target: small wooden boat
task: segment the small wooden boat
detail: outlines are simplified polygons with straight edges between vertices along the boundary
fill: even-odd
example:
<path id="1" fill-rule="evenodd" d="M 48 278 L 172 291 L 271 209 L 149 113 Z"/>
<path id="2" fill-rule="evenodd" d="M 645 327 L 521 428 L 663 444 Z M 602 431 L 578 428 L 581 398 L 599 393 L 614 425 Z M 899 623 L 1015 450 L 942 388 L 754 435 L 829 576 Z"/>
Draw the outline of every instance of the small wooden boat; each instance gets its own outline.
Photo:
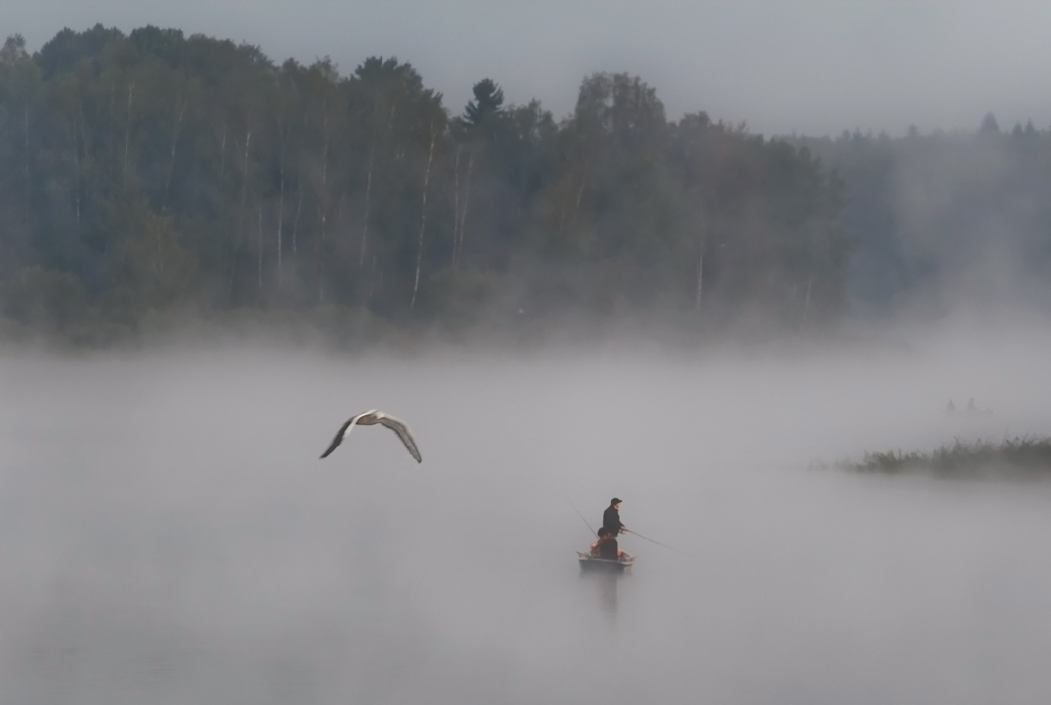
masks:
<path id="1" fill-rule="evenodd" d="M 589 552 L 582 552 L 578 551 L 577 554 L 581 570 L 600 570 L 610 572 L 622 572 L 630 569 L 635 560 L 635 556 L 624 552 L 619 558 L 615 559 L 601 558 L 593 555 Z"/>

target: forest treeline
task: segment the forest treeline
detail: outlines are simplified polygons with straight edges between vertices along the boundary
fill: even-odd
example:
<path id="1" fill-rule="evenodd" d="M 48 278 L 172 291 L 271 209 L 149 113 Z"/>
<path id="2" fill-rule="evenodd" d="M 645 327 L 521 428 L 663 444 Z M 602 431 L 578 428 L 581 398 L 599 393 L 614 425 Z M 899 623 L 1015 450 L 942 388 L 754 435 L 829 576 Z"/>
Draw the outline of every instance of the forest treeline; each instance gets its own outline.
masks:
<path id="1" fill-rule="evenodd" d="M 856 298 L 883 309 L 937 273 L 958 239 L 979 242 L 985 235 L 971 215 L 996 223 L 996 208 L 1008 208 L 1013 239 L 1026 248 L 1030 267 L 1051 262 L 1047 191 L 1050 138 L 1030 127 L 1006 134 L 985 124 L 977 136 L 913 135 L 897 140 L 854 133 L 832 140 L 801 138 L 766 139 L 697 112 L 669 122 L 655 89 L 631 74 L 596 73 L 582 80 L 574 113 L 558 120 L 537 101 L 510 104 L 494 78 L 478 80 L 468 105 L 451 109 L 409 63 L 373 56 L 345 76 L 330 61 L 273 63 L 258 47 L 152 27 L 123 32 L 98 25 L 82 33 L 65 29 L 31 55 L 19 35 L 6 39 L 0 57 L 0 335 L 43 330 L 88 343 L 127 335 L 165 311 L 194 316 L 234 311 L 317 317 L 339 326 L 362 320 L 464 328 L 480 322 L 540 321 L 581 314 L 592 319 L 673 315 L 682 324 L 712 330 L 750 320 L 790 330 L 837 323 Z M 916 182 L 916 190 L 901 188 L 902 162 Z"/>

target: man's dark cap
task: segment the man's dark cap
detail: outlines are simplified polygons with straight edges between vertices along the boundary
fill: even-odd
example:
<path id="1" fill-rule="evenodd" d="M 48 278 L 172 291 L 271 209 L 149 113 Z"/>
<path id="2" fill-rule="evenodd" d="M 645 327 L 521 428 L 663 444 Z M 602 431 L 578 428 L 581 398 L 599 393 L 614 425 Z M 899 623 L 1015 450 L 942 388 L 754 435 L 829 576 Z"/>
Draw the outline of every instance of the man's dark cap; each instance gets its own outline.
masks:
<path id="1" fill-rule="evenodd" d="M 622 500 L 616 497 L 613 497 L 610 502 L 611 506 L 616 504 L 621 503 Z"/>

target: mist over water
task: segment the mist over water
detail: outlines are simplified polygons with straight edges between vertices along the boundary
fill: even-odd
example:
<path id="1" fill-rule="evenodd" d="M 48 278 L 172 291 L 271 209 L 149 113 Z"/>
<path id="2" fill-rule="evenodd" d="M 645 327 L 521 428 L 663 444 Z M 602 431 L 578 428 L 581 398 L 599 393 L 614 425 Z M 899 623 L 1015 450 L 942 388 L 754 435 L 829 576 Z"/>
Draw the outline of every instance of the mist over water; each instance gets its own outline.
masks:
<path id="1" fill-rule="evenodd" d="M 928 450 L 955 439 L 1049 432 L 1051 380 L 1043 371 L 1047 337 L 1032 330 L 995 338 L 959 334 L 877 351 L 697 355 L 606 349 L 551 352 L 519 357 L 446 353 L 411 359 L 343 358 L 305 351 L 242 349 L 79 359 L 11 356 L 0 361 L 0 686 L 4 703 L 538 703 L 542 702 L 931 703 L 1036 703 L 1051 687 L 1045 656 L 1051 643 L 1051 543 L 1051 485 L 858 476 L 808 466 L 869 450 Z M 624 523 L 680 553 L 626 535 L 621 546 L 639 556 L 632 576 L 581 575 L 574 556 L 591 538 L 571 503 L 595 526 L 611 496 L 621 496 Z M 385 428 L 360 428 L 324 462 L 317 459 L 343 420 L 375 406 L 410 422 L 424 457 L 419 467 Z M 971 397 L 992 416 L 952 418 L 941 413 L 950 398 L 961 408 Z"/>

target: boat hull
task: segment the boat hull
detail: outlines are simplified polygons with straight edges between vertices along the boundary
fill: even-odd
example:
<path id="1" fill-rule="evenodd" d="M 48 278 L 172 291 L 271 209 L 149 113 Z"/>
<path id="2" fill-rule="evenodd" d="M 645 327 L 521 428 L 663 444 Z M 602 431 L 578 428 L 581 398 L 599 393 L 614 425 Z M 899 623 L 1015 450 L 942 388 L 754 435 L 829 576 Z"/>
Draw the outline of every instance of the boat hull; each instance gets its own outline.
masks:
<path id="1" fill-rule="evenodd" d="M 578 560 L 581 570 L 594 571 L 617 572 L 622 572 L 630 570 L 636 558 L 628 553 L 617 559 L 609 559 L 594 557 L 587 553 L 577 552 Z"/>

